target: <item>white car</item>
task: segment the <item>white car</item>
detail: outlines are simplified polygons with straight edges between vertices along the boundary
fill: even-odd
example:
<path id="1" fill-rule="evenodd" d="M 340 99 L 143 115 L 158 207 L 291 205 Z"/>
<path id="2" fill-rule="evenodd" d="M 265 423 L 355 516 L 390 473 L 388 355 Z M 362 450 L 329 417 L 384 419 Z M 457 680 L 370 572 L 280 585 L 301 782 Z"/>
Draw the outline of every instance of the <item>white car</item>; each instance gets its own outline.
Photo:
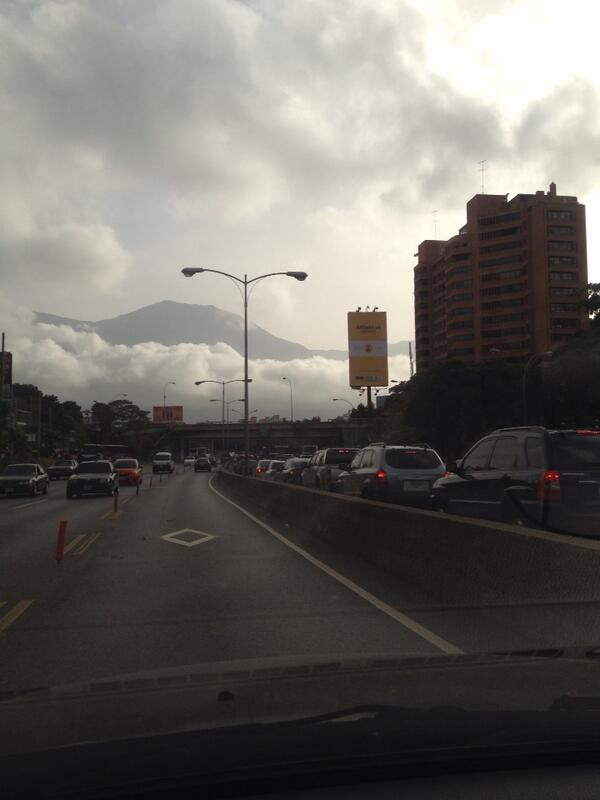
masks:
<path id="1" fill-rule="evenodd" d="M 154 474 L 163 473 L 173 473 L 175 469 L 175 463 L 172 454 L 167 451 L 162 451 L 155 454 L 152 461 L 152 470 Z"/>
<path id="2" fill-rule="evenodd" d="M 196 461 L 196 457 L 194 456 L 186 456 L 183 463 L 185 468 L 186 467 L 192 467 L 194 466 Z"/>

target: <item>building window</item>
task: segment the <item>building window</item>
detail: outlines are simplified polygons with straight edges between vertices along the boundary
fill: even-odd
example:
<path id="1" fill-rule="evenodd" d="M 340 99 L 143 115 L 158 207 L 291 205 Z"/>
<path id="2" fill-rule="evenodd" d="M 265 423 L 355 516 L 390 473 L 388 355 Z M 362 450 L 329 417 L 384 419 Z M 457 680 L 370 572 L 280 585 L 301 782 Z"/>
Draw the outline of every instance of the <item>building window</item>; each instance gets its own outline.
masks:
<path id="1" fill-rule="evenodd" d="M 469 265 L 460 265 L 462 266 L 454 267 L 446 273 L 446 277 L 451 277 L 458 274 L 469 273 L 472 271 L 472 267 Z"/>
<path id="2" fill-rule="evenodd" d="M 550 265 L 555 266 L 566 266 L 566 265 L 574 267 L 576 266 L 576 261 L 575 257 L 571 256 L 550 256 L 548 260 Z"/>
<path id="3" fill-rule="evenodd" d="M 452 330 L 456 329 L 465 328 L 474 328 L 474 320 L 459 320 L 455 321 L 448 325 L 448 329 L 452 329 Z"/>
<path id="4" fill-rule="evenodd" d="M 575 296 L 578 294 L 578 290 L 574 287 L 551 287 L 550 292 L 551 296 Z"/>
<path id="5" fill-rule="evenodd" d="M 473 301 L 473 293 L 467 292 L 449 297 L 447 302 L 450 303 L 460 302 Z"/>
<path id="6" fill-rule="evenodd" d="M 522 297 L 518 298 L 513 298 L 499 301 L 484 303 L 481 304 L 481 310 L 493 310 L 512 307 L 523 306 L 525 302 L 525 298 Z"/>
<path id="7" fill-rule="evenodd" d="M 572 211 L 560 210 L 547 210 L 546 215 L 546 219 L 557 220 L 574 220 L 575 216 Z"/>
<path id="8" fill-rule="evenodd" d="M 573 251 L 576 249 L 575 242 L 571 241 L 554 240 L 550 240 L 548 243 L 548 249 L 553 250 Z"/>
<path id="9" fill-rule="evenodd" d="M 512 236 L 517 234 L 521 232 L 520 226 L 516 226 L 514 227 L 506 228 L 483 232 L 481 233 L 479 238 L 482 240 L 486 240 L 504 237 L 505 236 Z"/>
<path id="10" fill-rule="evenodd" d="M 550 271 L 550 280 L 561 281 L 572 281 L 576 280 L 577 274 L 572 272 L 566 272 Z"/>
<path id="11" fill-rule="evenodd" d="M 447 289 L 448 291 L 456 289 L 472 287 L 473 283 L 472 279 L 464 279 L 466 280 L 457 281 L 447 284 Z"/>
<path id="12" fill-rule="evenodd" d="M 499 243 L 480 247 L 480 253 L 490 253 L 504 250 L 520 248 L 524 245 L 524 240 L 514 240 L 512 241 L 501 242 Z"/>
<path id="13" fill-rule="evenodd" d="M 474 355 L 474 348 L 457 348 L 459 349 L 448 350 L 448 357 L 458 357 Z"/>
<path id="14" fill-rule="evenodd" d="M 558 225 L 547 225 L 547 233 L 553 235 L 568 235 L 572 236 L 576 234 L 576 229 L 574 226 Z"/>
<path id="15" fill-rule="evenodd" d="M 504 272 L 483 274 L 481 277 L 481 281 L 490 281 L 510 279 L 521 277 L 525 275 L 525 271 L 520 269 L 515 270 L 505 271 Z"/>
<path id="16" fill-rule="evenodd" d="M 447 338 L 450 344 L 455 342 L 468 341 L 472 341 L 474 334 L 472 333 L 467 333 L 463 334 L 455 334 Z"/>
<path id="17" fill-rule="evenodd" d="M 480 290 L 480 295 L 485 296 L 514 293 L 522 291 L 526 287 L 526 283 L 516 283 L 502 286 L 486 288 Z"/>
<path id="18" fill-rule="evenodd" d="M 480 268 L 490 267 L 497 266 L 505 264 L 514 263 L 520 262 L 522 257 L 519 255 L 511 255 L 509 256 L 504 256 L 480 261 Z"/>
<path id="19" fill-rule="evenodd" d="M 526 318 L 526 313 L 521 311 L 522 312 L 516 312 L 491 316 L 487 317 L 482 317 L 481 322 L 482 327 L 499 323 L 511 321 L 522 320 Z"/>
<path id="20" fill-rule="evenodd" d="M 579 320 L 570 318 L 551 318 L 551 327 L 555 329 L 575 329 L 579 327 Z"/>
<path id="21" fill-rule="evenodd" d="M 455 307 L 457 308 L 452 308 L 447 311 L 448 316 L 467 316 L 473 314 L 473 307 Z"/>
<path id="22" fill-rule="evenodd" d="M 509 212 L 504 214 L 480 218 L 477 223 L 481 226 L 493 225 L 503 223 L 520 219 L 520 212 Z"/>
<path id="23" fill-rule="evenodd" d="M 486 330 L 482 332 L 482 338 L 505 338 L 510 336 L 519 335 L 524 335 L 528 333 L 527 328 L 523 326 L 520 327 L 494 330 Z"/>
<path id="24" fill-rule="evenodd" d="M 550 311 L 560 313 L 569 312 L 577 312 L 578 308 L 577 304 L 573 303 L 550 303 Z"/>

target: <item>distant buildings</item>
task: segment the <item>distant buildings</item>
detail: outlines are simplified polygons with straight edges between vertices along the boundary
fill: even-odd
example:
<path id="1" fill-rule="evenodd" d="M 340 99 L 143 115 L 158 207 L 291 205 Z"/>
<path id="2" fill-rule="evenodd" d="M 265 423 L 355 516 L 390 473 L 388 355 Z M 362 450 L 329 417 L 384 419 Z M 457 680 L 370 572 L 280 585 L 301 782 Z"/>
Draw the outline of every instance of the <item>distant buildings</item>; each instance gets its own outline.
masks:
<path id="1" fill-rule="evenodd" d="M 498 358 L 524 359 L 560 345 L 589 324 L 586 311 L 580 304 L 588 281 L 587 270 L 585 208 L 575 197 L 557 195 L 555 184 L 551 182 L 548 193 L 520 194 L 508 201 L 508 195 L 475 195 L 466 205 L 467 223 L 449 241 L 427 240 L 419 244 L 414 275 L 414 284 L 417 370 L 426 368 L 438 359 L 455 358 L 470 361 Z"/>

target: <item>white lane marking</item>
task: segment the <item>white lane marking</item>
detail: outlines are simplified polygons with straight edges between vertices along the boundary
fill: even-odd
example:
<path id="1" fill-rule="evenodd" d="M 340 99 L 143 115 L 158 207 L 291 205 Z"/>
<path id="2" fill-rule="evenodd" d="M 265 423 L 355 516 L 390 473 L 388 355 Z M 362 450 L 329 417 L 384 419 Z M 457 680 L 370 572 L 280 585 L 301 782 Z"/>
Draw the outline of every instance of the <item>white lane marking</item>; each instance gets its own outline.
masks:
<path id="1" fill-rule="evenodd" d="M 164 540 L 188 547 L 192 547 L 196 545 L 204 543 L 216 537 L 210 534 L 192 529 L 186 528 L 160 536 Z M 192 541 L 187 541 L 179 537 L 182 534 L 194 534 L 197 538 Z"/>
<path id="2" fill-rule="evenodd" d="M 47 498 L 42 498 L 42 499 L 34 501 L 24 504 L 18 506 L 14 506 L 13 505 L 12 510 L 16 510 L 40 504 L 47 501 L 49 499 Z"/>
<path id="3" fill-rule="evenodd" d="M 321 570 L 367 602 L 393 619 L 446 654 L 454 654 L 458 655 L 464 652 L 457 647 L 439 636 L 361 587 L 321 561 L 294 543 L 239 505 L 225 496 L 212 485 L 213 477 L 208 484 L 210 489 L 222 499 L 233 506 L 284 544 Z"/>

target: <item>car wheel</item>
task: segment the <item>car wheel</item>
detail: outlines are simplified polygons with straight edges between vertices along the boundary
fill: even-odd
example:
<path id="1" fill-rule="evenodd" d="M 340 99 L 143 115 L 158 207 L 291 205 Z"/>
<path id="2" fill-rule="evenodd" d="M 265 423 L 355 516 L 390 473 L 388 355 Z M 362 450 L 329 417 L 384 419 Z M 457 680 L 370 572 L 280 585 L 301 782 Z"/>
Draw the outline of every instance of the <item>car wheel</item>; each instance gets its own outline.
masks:
<path id="1" fill-rule="evenodd" d="M 49 494 L 48 493 L 48 484 L 44 484 L 44 485 L 42 489 L 42 493 L 45 495 Z"/>
<path id="2" fill-rule="evenodd" d="M 33 485 L 32 485 L 29 491 L 29 496 L 34 497 L 37 495 L 37 485 L 35 484 Z"/>
<path id="3" fill-rule="evenodd" d="M 431 509 L 439 513 L 448 513 L 447 503 L 443 499 L 439 497 L 434 496 L 431 501 Z"/>

